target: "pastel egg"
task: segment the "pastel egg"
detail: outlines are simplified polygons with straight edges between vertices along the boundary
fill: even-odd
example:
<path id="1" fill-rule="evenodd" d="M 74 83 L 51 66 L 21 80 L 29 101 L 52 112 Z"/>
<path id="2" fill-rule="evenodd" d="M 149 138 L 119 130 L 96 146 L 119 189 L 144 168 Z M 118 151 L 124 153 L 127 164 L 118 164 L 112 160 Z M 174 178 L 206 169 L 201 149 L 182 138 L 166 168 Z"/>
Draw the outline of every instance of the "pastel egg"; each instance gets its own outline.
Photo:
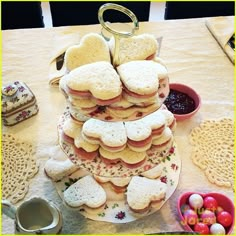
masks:
<path id="1" fill-rule="evenodd" d="M 216 215 L 225 210 L 220 206 L 217 206 L 216 212 L 215 210 Z"/>
<path id="2" fill-rule="evenodd" d="M 185 204 L 181 205 L 181 212 L 183 213 L 187 210 L 191 209 L 189 205 L 188 204 Z"/>
<path id="3" fill-rule="evenodd" d="M 205 210 L 201 213 L 200 217 L 201 215 L 201 218 L 202 222 L 208 225 L 212 225 L 212 224 L 216 223 L 216 218 L 215 214 L 211 211 L 207 210 Z"/>
<path id="4" fill-rule="evenodd" d="M 194 225 L 194 231 L 200 234 L 209 235 L 210 230 L 209 229 L 208 225 L 205 224 L 201 222 L 198 222 L 198 223 Z"/>
<path id="5" fill-rule="evenodd" d="M 197 213 L 193 210 L 191 209 L 189 209 L 184 212 L 184 217 L 185 223 L 189 224 L 190 225 L 195 225 L 198 221 L 198 217 Z"/>
<path id="6" fill-rule="evenodd" d="M 225 211 L 220 211 L 222 212 L 218 213 L 217 217 L 217 221 L 222 225 L 225 227 L 227 227 L 231 225 L 233 221 L 233 217 L 232 216 L 229 212 Z"/>
<path id="7" fill-rule="evenodd" d="M 217 207 L 218 207 L 218 203 L 216 199 L 214 197 L 208 196 L 204 198 L 204 202 L 203 204 L 205 209 L 210 209 L 208 210 L 216 211 Z"/>
<path id="8" fill-rule="evenodd" d="M 215 223 L 211 225 L 210 229 L 210 233 L 212 234 L 221 235 L 225 235 L 225 229 L 222 225 L 218 223 Z"/>
<path id="9" fill-rule="evenodd" d="M 189 203 L 192 208 L 197 209 L 201 208 L 203 205 L 203 199 L 201 195 L 197 194 L 192 194 L 189 198 Z"/>

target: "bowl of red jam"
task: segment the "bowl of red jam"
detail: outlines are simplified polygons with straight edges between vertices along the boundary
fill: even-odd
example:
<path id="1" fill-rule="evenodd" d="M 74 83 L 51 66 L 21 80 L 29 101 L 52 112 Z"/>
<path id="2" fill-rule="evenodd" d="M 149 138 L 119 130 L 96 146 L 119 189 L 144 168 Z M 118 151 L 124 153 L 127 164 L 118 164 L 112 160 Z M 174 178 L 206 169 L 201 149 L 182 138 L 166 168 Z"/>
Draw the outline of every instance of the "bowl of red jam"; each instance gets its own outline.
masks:
<path id="1" fill-rule="evenodd" d="M 191 118 L 192 116 L 196 114 L 199 109 L 201 105 L 201 99 L 197 92 L 190 87 L 186 85 L 177 83 L 172 83 L 168 86 L 170 87 L 170 91 L 164 103 L 168 110 L 172 112 L 174 115 L 177 121 L 180 121 Z"/>

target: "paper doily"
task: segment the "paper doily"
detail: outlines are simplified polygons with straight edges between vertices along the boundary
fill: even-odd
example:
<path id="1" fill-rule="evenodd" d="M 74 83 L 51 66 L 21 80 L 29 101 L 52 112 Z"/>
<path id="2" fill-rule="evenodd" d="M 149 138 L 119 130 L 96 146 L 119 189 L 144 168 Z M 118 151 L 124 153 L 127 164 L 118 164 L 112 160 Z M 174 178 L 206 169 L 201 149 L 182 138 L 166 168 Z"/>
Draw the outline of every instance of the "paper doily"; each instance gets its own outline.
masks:
<path id="1" fill-rule="evenodd" d="M 29 185 L 29 181 L 38 171 L 39 166 L 34 156 L 34 151 L 32 145 L 21 141 L 16 139 L 13 135 L 9 134 L 2 134 L 2 152 L 1 150 L 2 156 L 2 198 L 7 199 L 13 203 L 15 203 L 24 198 L 24 197 L 28 190 Z"/>
<path id="2" fill-rule="evenodd" d="M 107 201 L 103 209 L 91 209 L 80 207 L 82 208 L 73 208 L 68 206 L 70 209 L 78 211 L 87 218 L 98 221 L 102 221 L 114 223 L 126 223 L 131 222 L 144 217 L 148 215 L 152 214 L 160 209 L 171 196 L 174 192 L 177 187 L 179 179 L 181 168 L 181 161 L 175 144 L 173 148 L 166 158 L 162 160 L 163 168 L 160 178 L 161 181 L 167 184 L 167 188 L 166 197 L 164 201 L 162 201 L 148 212 L 145 214 L 135 214 L 130 211 L 128 206 L 126 203 L 125 193 L 121 193 L 117 194 L 108 187 L 104 187 L 107 194 Z M 82 177 L 90 174 L 82 169 L 80 169 L 67 177 L 58 182 L 53 182 L 61 199 L 64 201 L 63 194 L 66 188 L 67 188 L 77 180 Z"/>
<path id="3" fill-rule="evenodd" d="M 190 135 L 190 142 L 193 146 L 191 157 L 195 165 L 202 169 L 210 182 L 219 186 L 229 187 L 233 188 L 234 184 L 234 124 L 232 119 L 226 118 L 218 120 L 207 120 L 201 123 L 200 126 L 193 129 Z"/>
<path id="4" fill-rule="evenodd" d="M 121 162 L 113 164 L 107 164 L 102 161 L 100 157 L 96 157 L 94 160 L 82 159 L 78 157 L 74 150 L 73 145 L 64 141 L 62 137 L 63 127 L 66 120 L 70 118 L 70 113 L 68 107 L 59 120 L 58 127 L 59 144 L 62 150 L 73 163 L 79 167 L 83 168 L 92 173 L 98 175 L 108 177 L 124 177 L 138 175 L 145 171 L 153 168 L 157 165 L 168 155 L 170 150 L 172 146 L 172 142 L 169 143 L 165 151 L 159 152 L 152 148 L 147 151 L 147 156 L 144 162 L 140 166 L 132 168 L 127 167 Z"/>

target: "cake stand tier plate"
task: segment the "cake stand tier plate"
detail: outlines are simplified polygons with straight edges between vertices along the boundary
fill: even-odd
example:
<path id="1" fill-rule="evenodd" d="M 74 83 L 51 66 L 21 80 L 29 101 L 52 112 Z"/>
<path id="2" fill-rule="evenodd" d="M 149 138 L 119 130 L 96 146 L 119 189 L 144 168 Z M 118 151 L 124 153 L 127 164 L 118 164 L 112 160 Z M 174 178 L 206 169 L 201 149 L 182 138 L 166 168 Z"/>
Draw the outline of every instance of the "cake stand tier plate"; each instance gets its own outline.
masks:
<path id="1" fill-rule="evenodd" d="M 93 118 L 109 122 L 120 121 L 126 121 L 137 120 L 143 117 L 152 113 L 160 108 L 169 94 L 170 89 L 169 88 L 169 78 L 164 78 L 159 81 L 159 88 L 157 94 L 157 99 L 156 103 L 152 104 L 145 108 L 144 107 L 140 107 L 134 104 L 130 107 L 125 110 L 125 116 L 122 110 L 116 109 L 109 106 L 95 106 L 98 108 L 90 113 L 84 110 L 84 111 L 75 107 L 69 102 L 68 103 L 70 107 L 70 111 L 73 118 L 79 121 L 84 121 L 90 119 L 88 118 Z M 64 93 L 67 99 L 69 97 Z M 120 114 L 122 111 L 122 115 Z"/>
<path id="2" fill-rule="evenodd" d="M 154 149 L 149 149 L 147 152 L 147 156 L 145 160 L 141 165 L 130 168 L 129 166 L 124 165 L 124 163 L 120 162 L 113 164 L 108 164 L 103 162 L 99 156 L 92 160 L 84 159 L 79 158 L 75 152 L 73 145 L 69 143 L 64 141 L 62 137 L 63 131 L 63 126 L 67 119 L 70 119 L 70 113 L 68 107 L 59 120 L 58 129 L 59 143 L 63 151 L 72 162 L 76 165 L 90 172 L 90 173 L 106 177 L 125 177 L 138 175 L 148 170 L 153 168 L 157 165 L 168 155 L 172 148 L 172 141 L 168 145 L 165 151 L 159 152 Z"/>
<path id="3" fill-rule="evenodd" d="M 131 212 L 126 202 L 126 198 L 125 193 L 115 193 L 112 189 L 109 184 L 102 186 L 105 190 L 107 195 L 107 199 L 106 203 L 103 208 L 95 209 L 91 209 L 87 207 L 73 208 L 66 205 L 70 209 L 75 211 L 79 211 L 84 217 L 97 221 L 102 221 L 114 223 L 126 223 L 134 221 L 154 213 L 158 211 L 168 200 L 174 192 L 177 187 L 181 170 L 181 160 L 179 156 L 176 144 L 174 144 L 172 151 L 166 158 L 162 160 L 162 164 L 163 168 L 160 178 L 161 181 L 167 183 L 167 190 L 165 200 L 164 200 L 157 204 L 146 213 L 144 214 L 135 214 Z M 82 177 L 86 175 L 90 175 L 92 174 L 82 169 L 80 169 L 70 175 L 64 178 L 58 182 L 53 182 L 57 191 L 63 202 L 64 202 L 63 192 L 72 184 Z"/>

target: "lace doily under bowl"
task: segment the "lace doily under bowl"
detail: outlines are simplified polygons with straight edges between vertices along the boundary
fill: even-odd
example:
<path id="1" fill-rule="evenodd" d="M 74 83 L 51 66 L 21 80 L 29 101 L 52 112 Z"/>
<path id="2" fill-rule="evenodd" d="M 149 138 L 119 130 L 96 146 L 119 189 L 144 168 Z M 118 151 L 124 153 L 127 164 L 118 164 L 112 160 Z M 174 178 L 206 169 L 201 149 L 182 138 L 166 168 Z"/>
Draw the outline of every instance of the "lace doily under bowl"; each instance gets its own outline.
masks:
<path id="1" fill-rule="evenodd" d="M 2 133 L 2 148 L 1 152 L 2 156 L 2 199 L 7 199 L 13 203 L 15 203 L 24 198 L 25 194 L 27 193 L 29 186 L 29 180 L 34 177 L 34 176 L 38 171 L 39 166 L 34 155 L 34 149 L 32 145 L 15 138 L 12 134 Z"/>

